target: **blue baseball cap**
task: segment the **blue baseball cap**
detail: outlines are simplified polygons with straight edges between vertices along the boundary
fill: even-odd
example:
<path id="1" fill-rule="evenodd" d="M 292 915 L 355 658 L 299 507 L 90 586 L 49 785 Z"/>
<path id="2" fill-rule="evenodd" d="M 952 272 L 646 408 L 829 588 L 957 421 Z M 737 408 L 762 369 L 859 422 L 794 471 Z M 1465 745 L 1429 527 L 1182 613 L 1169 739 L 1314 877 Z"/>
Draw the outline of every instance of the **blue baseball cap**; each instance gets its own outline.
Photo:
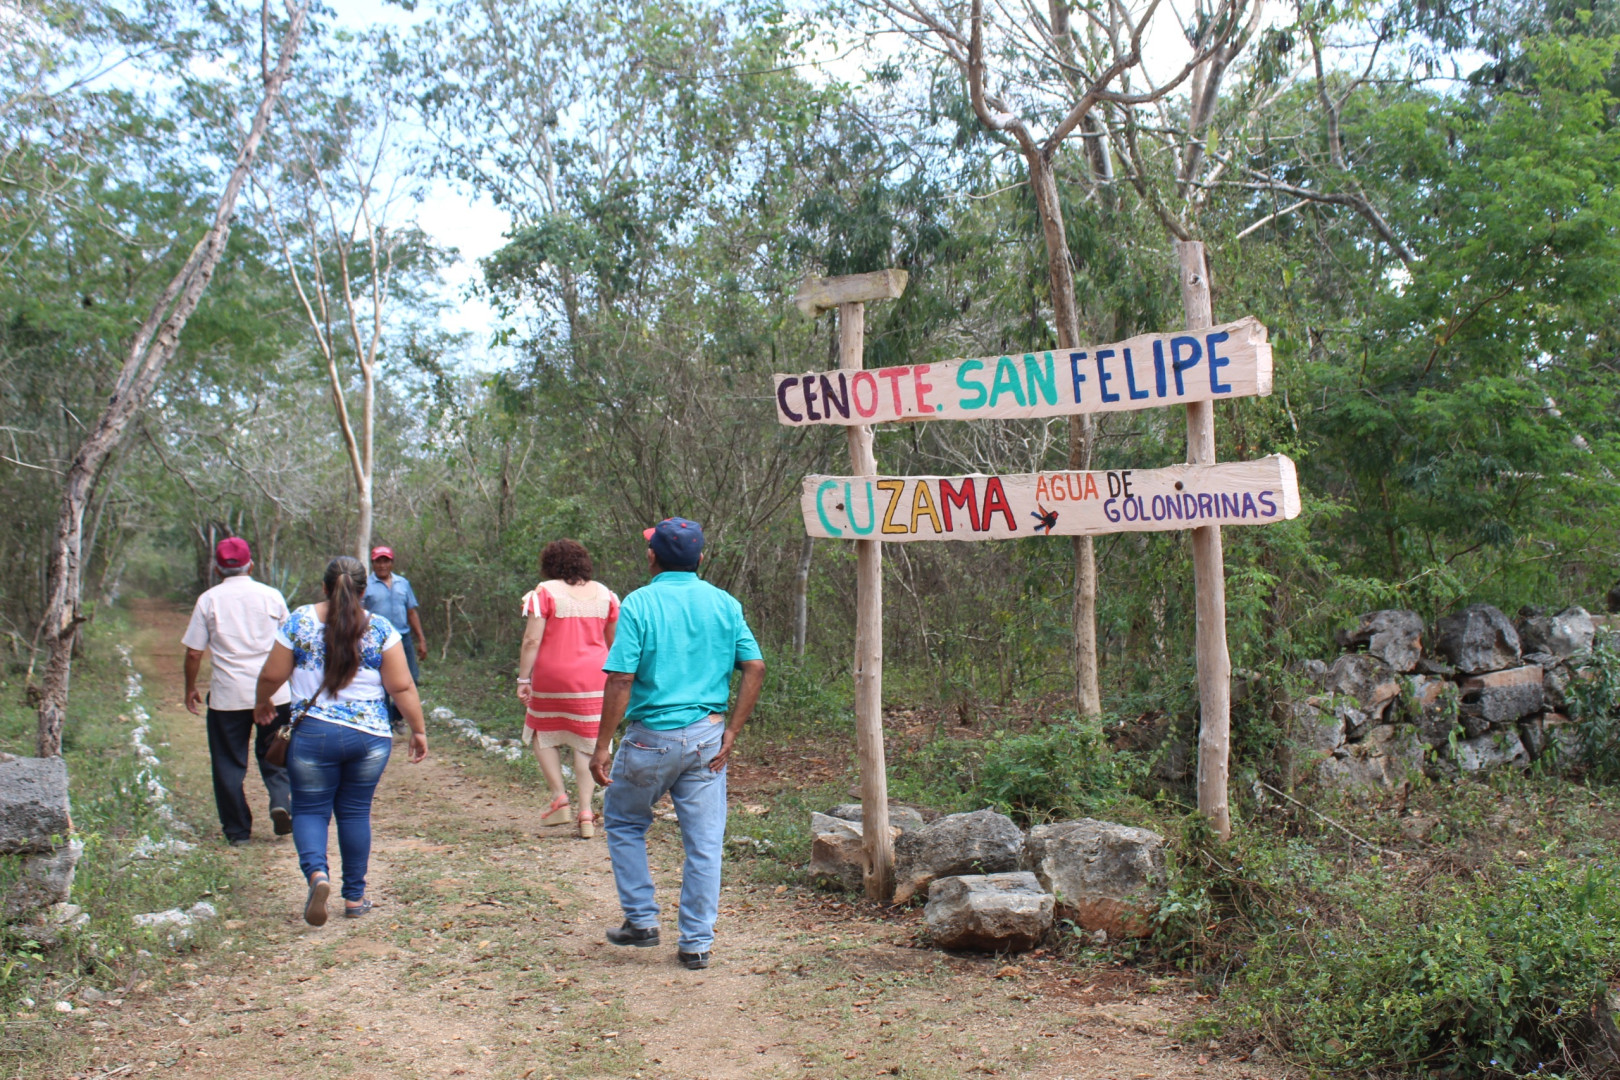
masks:
<path id="1" fill-rule="evenodd" d="M 671 517 L 642 532 L 659 563 L 666 569 L 679 571 L 694 570 L 698 566 L 705 541 L 701 526 L 695 522 L 681 517 Z"/>

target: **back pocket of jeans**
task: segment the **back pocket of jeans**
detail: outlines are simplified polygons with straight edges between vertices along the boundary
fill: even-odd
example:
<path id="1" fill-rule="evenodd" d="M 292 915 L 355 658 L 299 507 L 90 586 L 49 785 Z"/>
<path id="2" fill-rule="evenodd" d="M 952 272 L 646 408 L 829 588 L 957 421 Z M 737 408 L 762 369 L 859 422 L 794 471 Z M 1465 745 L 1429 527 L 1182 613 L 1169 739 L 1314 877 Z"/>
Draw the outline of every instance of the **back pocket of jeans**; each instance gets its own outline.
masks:
<path id="1" fill-rule="evenodd" d="M 643 744 L 627 738 L 621 742 L 620 756 L 623 763 L 623 774 L 626 781 L 636 786 L 643 786 L 654 781 L 661 770 L 669 748 Z"/>

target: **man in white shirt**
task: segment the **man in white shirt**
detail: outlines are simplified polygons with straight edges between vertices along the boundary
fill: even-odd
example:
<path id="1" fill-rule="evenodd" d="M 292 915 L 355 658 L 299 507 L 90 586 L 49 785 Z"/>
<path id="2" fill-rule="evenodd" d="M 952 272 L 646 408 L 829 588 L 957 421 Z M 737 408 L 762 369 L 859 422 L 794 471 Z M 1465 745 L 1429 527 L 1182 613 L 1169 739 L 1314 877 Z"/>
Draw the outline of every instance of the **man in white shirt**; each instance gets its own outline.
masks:
<path id="1" fill-rule="evenodd" d="M 182 643 L 185 647 L 185 706 L 195 715 L 205 700 L 196 682 L 204 652 L 212 655 L 212 674 L 207 696 L 206 720 L 216 804 L 224 835 L 234 847 L 247 844 L 251 835 L 252 817 L 244 792 L 248 745 L 255 727 L 253 713 L 258 675 L 274 643 L 277 628 L 289 614 L 280 590 L 253 580 L 251 550 L 244 540 L 232 537 L 218 542 L 214 558 L 223 581 L 199 596 Z M 276 708 L 275 722 L 257 728 L 255 752 L 261 776 L 269 794 L 270 814 L 276 836 L 291 833 L 290 791 L 286 768 L 265 763 L 264 755 L 276 729 L 290 722 L 290 692 L 283 685 L 271 699 Z"/>

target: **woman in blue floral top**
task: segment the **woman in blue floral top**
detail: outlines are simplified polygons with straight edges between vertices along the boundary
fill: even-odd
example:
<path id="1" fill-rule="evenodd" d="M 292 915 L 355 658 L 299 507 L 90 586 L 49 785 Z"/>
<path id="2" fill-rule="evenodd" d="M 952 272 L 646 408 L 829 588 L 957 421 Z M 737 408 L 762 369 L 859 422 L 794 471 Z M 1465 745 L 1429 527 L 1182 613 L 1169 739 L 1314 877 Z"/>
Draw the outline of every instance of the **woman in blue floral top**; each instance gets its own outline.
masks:
<path id="1" fill-rule="evenodd" d="M 335 813 L 342 864 L 345 916 L 358 919 L 372 908 L 364 892 L 371 844 L 370 811 L 375 791 L 391 753 L 392 741 L 386 698 L 391 697 L 410 727 L 410 761 L 421 762 L 428 750 L 420 702 L 396 628 L 385 618 L 367 612 L 362 605 L 367 571 L 357 559 L 342 555 L 330 561 L 323 579 L 326 601 L 294 610 L 278 630 L 275 644 L 260 673 L 257 689 L 256 721 L 263 725 L 275 719 L 270 698 L 283 683 L 289 683 L 296 726 L 286 757 L 292 792 L 293 836 L 309 890 L 303 917 L 313 926 L 324 925 L 330 889 L 327 852 L 328 826 Z"/>

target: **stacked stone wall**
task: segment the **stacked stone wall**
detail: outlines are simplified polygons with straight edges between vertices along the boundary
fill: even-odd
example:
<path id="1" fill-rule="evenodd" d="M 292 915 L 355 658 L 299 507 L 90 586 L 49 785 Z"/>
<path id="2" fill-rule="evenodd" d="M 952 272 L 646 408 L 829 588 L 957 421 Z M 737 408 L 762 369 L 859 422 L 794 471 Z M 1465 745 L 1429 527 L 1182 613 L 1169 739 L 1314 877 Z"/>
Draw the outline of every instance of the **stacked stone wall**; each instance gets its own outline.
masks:
<path id="1" fill-rule="evenodd" d="M 1574 606 L 1555 613 L 1522 608 L 1516 621 L 1491 605 L 1476 604 L 1440 619 L 1432 631 L 1414 611 L 1385 610 L 1369 613 L 1337 636 L 1344 653 L 1331 662 L 1312 660 L 1305 671 L 1316 692 L 1279 703 L 1277 718 L 1284 734 L 1282 765 L 1289 784 L 1311 781 L 1341 786 L 1395 786 L 1417 774 L 1439 776 L 1529 765 L 1539 760 L 1573 761 L 1580 748 L 1569 714 L 1568 687 L 1590 657 L 1598 633 L 1611 621 Z"/>

